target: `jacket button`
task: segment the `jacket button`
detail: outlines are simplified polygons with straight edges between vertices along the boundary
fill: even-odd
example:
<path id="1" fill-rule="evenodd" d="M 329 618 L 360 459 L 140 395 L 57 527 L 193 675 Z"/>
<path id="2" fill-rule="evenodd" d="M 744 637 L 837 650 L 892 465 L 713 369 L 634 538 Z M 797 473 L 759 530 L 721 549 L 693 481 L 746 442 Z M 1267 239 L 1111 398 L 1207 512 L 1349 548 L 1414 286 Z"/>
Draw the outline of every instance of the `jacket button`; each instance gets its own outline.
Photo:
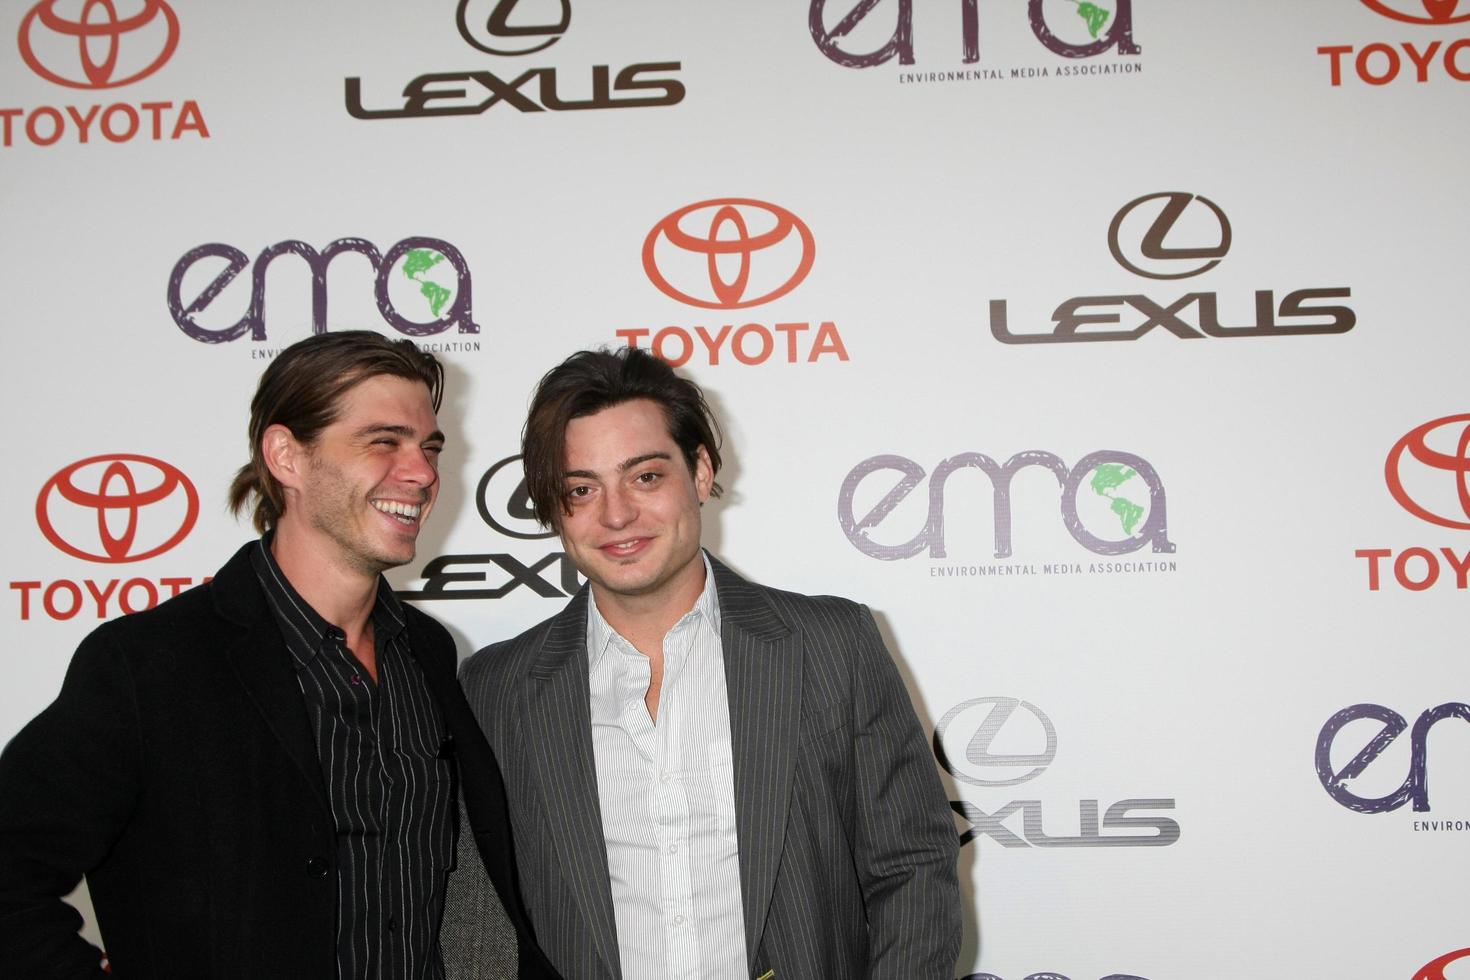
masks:
<path id="1" fill-rule="evenodd" d="M 327 860 L 321 857 L 314 857 L 309 859 L 306 865 L 306 870 L 309 877 L 316 878 L 324 878 L 328 874 L 329 866 Z"/>

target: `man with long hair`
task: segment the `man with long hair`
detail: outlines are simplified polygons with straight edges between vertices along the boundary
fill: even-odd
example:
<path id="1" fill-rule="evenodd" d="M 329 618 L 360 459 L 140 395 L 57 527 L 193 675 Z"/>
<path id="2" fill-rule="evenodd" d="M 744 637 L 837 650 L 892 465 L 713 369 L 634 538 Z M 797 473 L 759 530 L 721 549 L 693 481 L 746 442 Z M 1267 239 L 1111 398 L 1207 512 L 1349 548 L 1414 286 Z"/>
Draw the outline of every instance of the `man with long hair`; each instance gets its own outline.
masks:
<path id="1" fill-rule="evenodd" d="M 283 350 L 264 372 L 250 410 L 250 458 L 229 489 L 233 509 L 250 509 L 261 538 L 244 545 L 211 581 L 149 610 L 104 624 L 82 641 L 57 699 L 13 739 L 0 758 L 0 976 L 34 978 L 101 977 L 100 953 L 77 936 L 79 916 L 61 901 L 85 875 L 115 978 L 431 980 L 445 976 L 438 936 L 448 870 L 454 859 L 456 760 L 464 778 L 471 824 L 487 870 L 518 933 L 520 977 L 555 977 L 532 942 L 515 892 L 499 772 L 455 682 L 455 644 L 442 625 L 396 599 L 381 573 L 409 561 L 439 491 L 441 365 L 407 341 L 353 330 L 317 335 Z"/>

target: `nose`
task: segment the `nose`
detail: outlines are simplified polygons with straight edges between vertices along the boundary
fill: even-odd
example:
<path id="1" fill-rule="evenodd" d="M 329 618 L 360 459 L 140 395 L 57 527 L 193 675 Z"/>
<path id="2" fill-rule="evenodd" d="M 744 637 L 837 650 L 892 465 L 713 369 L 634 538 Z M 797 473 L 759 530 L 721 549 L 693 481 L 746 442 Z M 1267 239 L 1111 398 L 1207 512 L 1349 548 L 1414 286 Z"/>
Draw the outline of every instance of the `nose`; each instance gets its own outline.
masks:
<path id="1" fill-rule="evenodd" d="M 395 476 L 404 483 L 430 489 L 437 481 L 438 476 L 436 462 L 431 454 L 418 446 L 405 446 L 399 455 Z"/>
<path id="2" fill-rule="evenodd" d="M 603 493 L 603 505 L 599 514 L 602 525 L 611 529 L 619 529 L 633 522 L 637 516 L 636 502 L 631 495 L 615 484 Z"/>

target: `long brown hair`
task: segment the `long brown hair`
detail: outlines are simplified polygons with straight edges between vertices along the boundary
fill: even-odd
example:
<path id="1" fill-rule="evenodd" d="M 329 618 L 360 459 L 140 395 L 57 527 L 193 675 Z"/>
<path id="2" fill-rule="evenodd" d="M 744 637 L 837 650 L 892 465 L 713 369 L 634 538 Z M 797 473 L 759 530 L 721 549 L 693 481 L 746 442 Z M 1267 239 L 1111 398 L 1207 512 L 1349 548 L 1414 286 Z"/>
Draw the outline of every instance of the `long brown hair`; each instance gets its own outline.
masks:
<path id="1" fill-rule="evenodd" d="M 388 375 L 426 384 L 436 413 L 442 401 L 444 377 L 441 363 L 406 339 L 392 340 L 372 331 L 358 330 L 318 334 L 289 346 L 274 359 L 264 372 L 252 401 L 249 427 L 250 459 L 235 475 L 227 496 L 231 512 L 238 515 L 254 496 L 253 525 L 262 533 L 276 524 L 287 506 L 281 485 L 271 474 L 263 458 L 262 441 L 265 430 L 276 423 L 287 427 L 299 442 L 309 445 L 337 418 L 342 398 L 351 387 L 372 377 Z"/>

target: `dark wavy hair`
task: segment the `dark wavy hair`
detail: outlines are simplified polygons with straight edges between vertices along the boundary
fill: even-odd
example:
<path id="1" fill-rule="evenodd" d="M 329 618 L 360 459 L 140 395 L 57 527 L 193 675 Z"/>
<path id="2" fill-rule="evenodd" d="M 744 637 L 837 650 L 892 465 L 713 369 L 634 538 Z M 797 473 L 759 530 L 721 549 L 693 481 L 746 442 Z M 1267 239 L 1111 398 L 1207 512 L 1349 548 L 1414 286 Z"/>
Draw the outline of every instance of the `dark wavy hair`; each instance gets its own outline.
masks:
<path id="1" fill-rule="evenodd" d="M 570 512 L 564 498 L 566 426 L 574 419 L 591 415 L 636 398 L 654 401 L 663 409 L 670 435 L 693 473 L 699 447 L 704 446 L 715 474 L 720 470 L 720 429 L 698 385 L 677 375 L 668 363 L 642 349 L 625 347 L 612 351 L 604 349 L 578 351 L 546 374 L 536 387 L 522 435 L 522 451 L 527 491 L 536 517 L 544 527 L 557 527 L 562 516 Z M 718 497 L 722 490 L 716 482 L 711 495 Z"/>
<path id="2" fill-rule="evenodd" d="M 387 375 L 425 383 L 436 413 L 442 401 L 444 377 L 441 363 L 406 339 L 392 340 L 372 331 L 356 330 L 317 334 L 292 345 L 277 355 L 262 375 L 252 402 L 249 426 L 250 459 L 235 475 L 228 493 L 228 507 L 237 516 L 254 497 L 253 524 L 261 533 L 274 526 L 287 507 L 283 490 L 266 465 L 262 449 L 263 434 L 271 425 L 285 425 L 299 442 L 309 445 L 338 417 L 342 397 L 355 385 L 370 378 Z"/>

